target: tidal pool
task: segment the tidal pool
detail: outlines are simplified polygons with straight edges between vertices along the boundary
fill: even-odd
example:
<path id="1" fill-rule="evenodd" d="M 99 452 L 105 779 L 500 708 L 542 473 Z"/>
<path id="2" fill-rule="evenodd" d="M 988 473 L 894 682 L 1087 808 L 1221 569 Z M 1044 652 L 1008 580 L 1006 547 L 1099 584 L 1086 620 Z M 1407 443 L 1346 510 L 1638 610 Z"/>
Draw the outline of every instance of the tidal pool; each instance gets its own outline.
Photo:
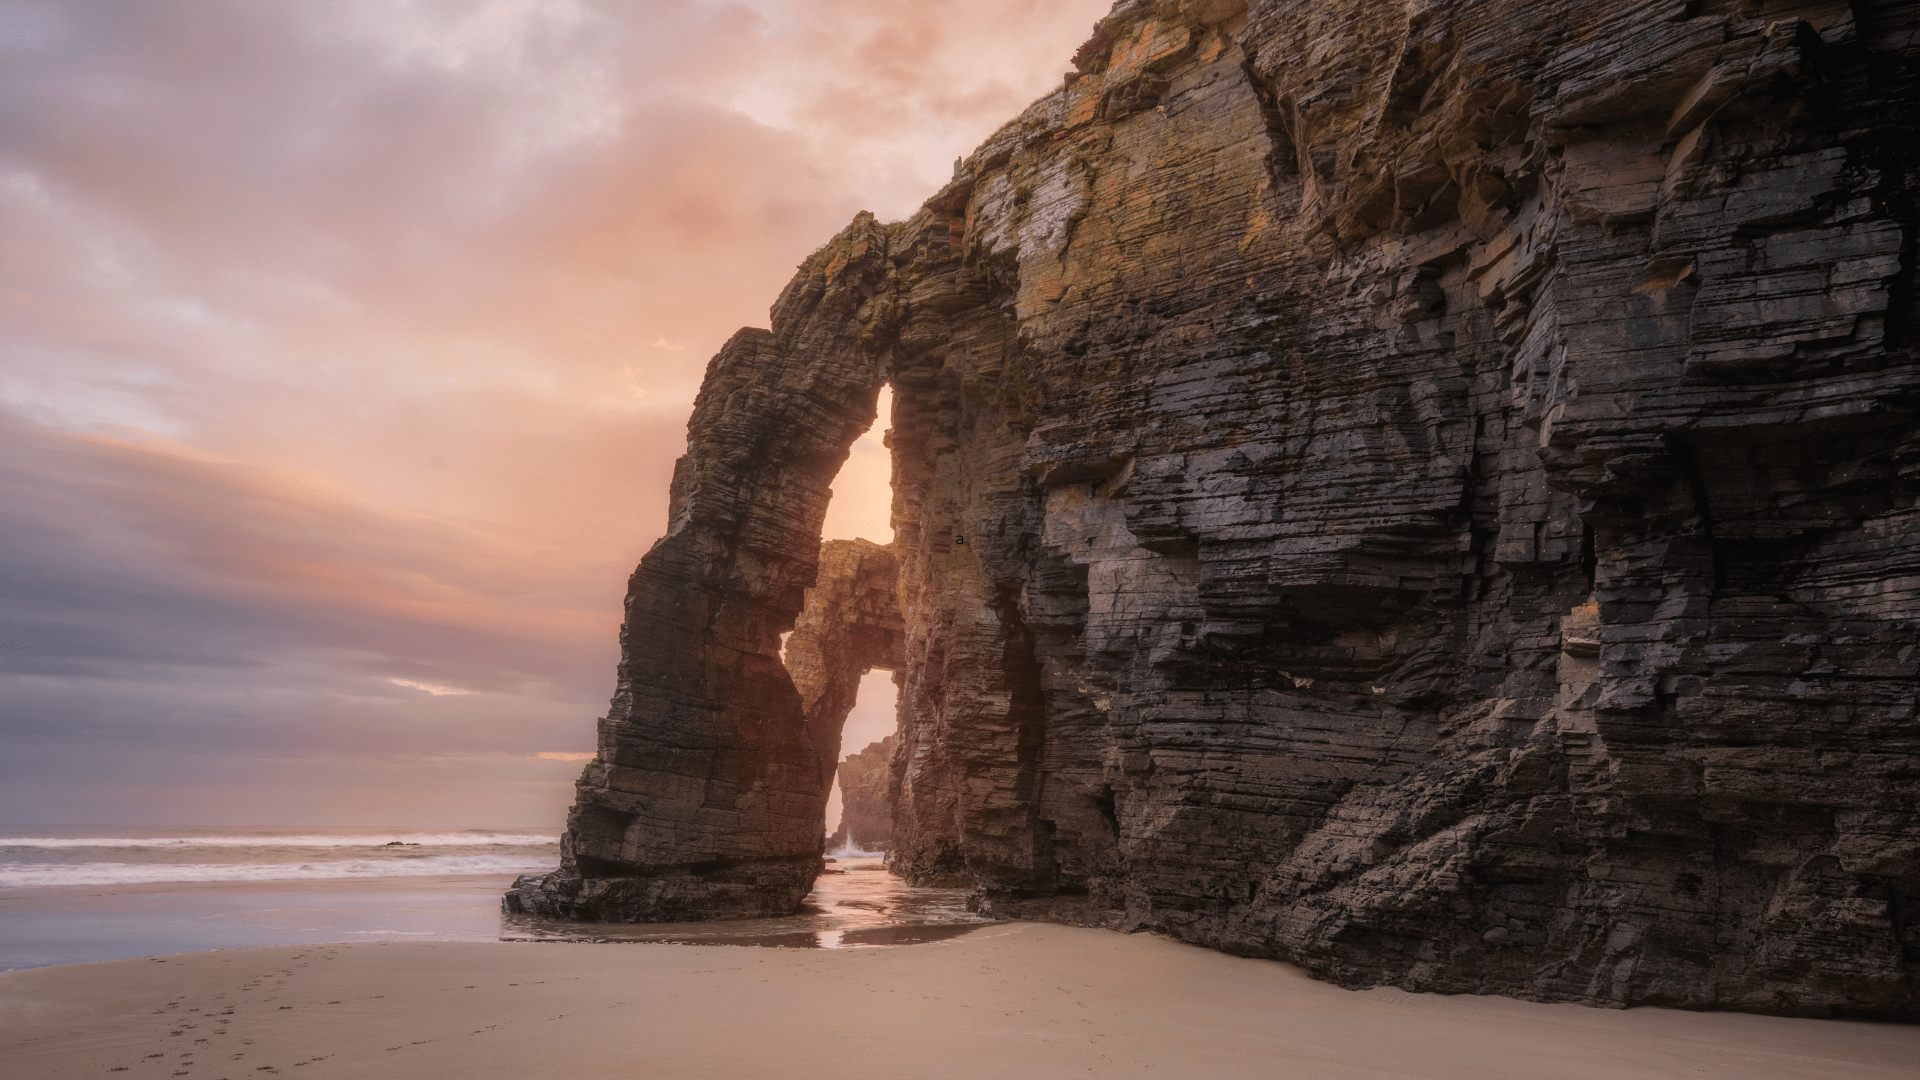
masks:
<path id="1" fill-rule="evenodd" d="M 679 923 L 573 923 L 519 915 L 502 915 L 501 941 L 634 942 L 834 949 L 918 944 L 949 939 L 996 921 L 966 910 L 967 888 L 915 887 L 885 870 L 878 858 L 853 858 L 830 864 L 797 914 L 778 918 Z"/>

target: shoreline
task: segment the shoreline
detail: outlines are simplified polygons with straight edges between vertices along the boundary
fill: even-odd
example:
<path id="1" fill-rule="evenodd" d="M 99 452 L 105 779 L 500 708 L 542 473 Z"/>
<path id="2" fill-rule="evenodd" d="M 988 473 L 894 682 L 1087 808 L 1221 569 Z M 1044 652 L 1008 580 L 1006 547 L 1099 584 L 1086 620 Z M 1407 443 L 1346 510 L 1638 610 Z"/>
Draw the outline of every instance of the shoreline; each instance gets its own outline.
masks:
<path id="1" fill-rule="evenodd" d="M 1342 990 L 1281 962 L 1236 958 L 1153 935 L 1008 922 L 944 942 L 882 949 L 806 950 L 671 944 L 529 949 L 529 943 L 372 942 L 238 949 L 0 973 L 0 1055 L 24 1075 L 54 1078 L 124 1070 L 128 1076 L 229 1080 L 301 1067 L 306 1078 L 406 1075 L 423 1080 L 513 1075 L 758 1077 L 839 1078 L 880 1068 L 918 1080 L 1095 1076 L 1297 1077 L 1301 1080 L 1538 1080 L 1547 1060 L 1557 1080 L 1734 1080 L 1909 1080 L 1920 1057 L 1920 1026 L 1651 1009 L 1610 1010 L 1498 998 Z"/>
<path id="2" fill-rule="evenodd" d="M 214 949 L 361 941 L 383 938 L 448 941 L 493 941 L 499 938 L 498 897 L 512 877 L 493 872 L 480 875 L 456 875 L 123 883 L 112 885 L 17 886 L 0 889 L 0 970 L 35 970 L 77 964 L 187 954 Z"/>
<path id="3" fill-rule="evenodd" d="M 964 894 L 908 887 L 889 874 L 824 875 L 806 907 L 788 917 L 686 923 L 604 924 L 555 923 L 529 916 L 502 916 L 501 899 L 512 878 L 499 874 L 137 883 L 0 888 L 0 971 L 185 954 L 215 949 L 373 941 L 534 942 L 573 940 L 597 943 L 645 942 L 829 949 L 924 943 L 957 936 L 996 922 L 964 912 Z"/>
<path id="4" fill-rule="evenodd" d="M 514 875 L 497 873 L 472 874 L 373 875 L 350 877 L 279 878 L 251 880 L 154 881 L 96 885 L 65 884 L 0 887 L 0 903 L 41 898 L 68 898 L 189 892 L 198 893 L 221 892 L 241 893 L 390 891 L 426 885 L 439 886 L 490 885 L 500 881 L 499 889 L 503 894 L 512 882 Z"/>

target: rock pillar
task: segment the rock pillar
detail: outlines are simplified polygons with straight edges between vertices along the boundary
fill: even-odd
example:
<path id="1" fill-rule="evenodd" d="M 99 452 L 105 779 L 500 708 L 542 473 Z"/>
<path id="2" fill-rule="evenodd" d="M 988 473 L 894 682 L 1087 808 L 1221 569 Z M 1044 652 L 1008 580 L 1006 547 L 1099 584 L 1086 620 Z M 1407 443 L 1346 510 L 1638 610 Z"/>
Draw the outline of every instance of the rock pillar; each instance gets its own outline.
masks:
<path id="1" fill-rule="evenodd" d="M 854 439 L 872 423 L 883 372 L 859 339 L 854 310 L 864 302 L 885 261 L 886 235 L 865 213 L 807 262 L 772 310 L 772 331 L 742 329 L 711 361 L 690 422 L 688 450 L 675 466 L 668 533 L 648 552 L 629 582 L 616 695 L 598 729 L 598 755 L 583 771 L 562 842 L 562 866 L 544 877 L 522 879 L 504 901 L 507 909 L 569 919 L 636 922 L 760 916 L 792 911 L 809 891 L 820 867 L 823 810 L 831 773 L 810 731 L 805 706 L 780 657 L 781 635 L 794 627 L 820 560 L 820 530 L 834 479 Z"/>
<path id="2" fill-rule="evenodd" d="M 799 695 L 826 786 L 831 785 L 840 751 L 842 727 L 855 701 L 862 675 L 873 669 L 898 670 L 901 666 L 903 621 L 896 591 L 897 564 L 890 549 L 866 540 L 831 540 L 822 545 L 817 586 L 808 591 L 805 607 L 793 633 L 786 642 L 785 661 Z"/>

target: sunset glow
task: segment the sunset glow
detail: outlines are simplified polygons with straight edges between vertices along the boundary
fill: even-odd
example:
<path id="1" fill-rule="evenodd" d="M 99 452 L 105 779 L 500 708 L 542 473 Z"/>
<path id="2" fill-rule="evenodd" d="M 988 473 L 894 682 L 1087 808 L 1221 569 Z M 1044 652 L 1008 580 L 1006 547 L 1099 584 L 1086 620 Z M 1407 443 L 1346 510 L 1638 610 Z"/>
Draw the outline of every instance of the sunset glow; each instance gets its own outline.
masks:
<path id="1" fill-rule="evenodd" d="M 738 326 L 759 324 L 796 263 L 863 209 L 902 218 L 944 181 L 955 158 L 1052 85 L 1106 2 L 815 0 L 673 3 L 507 0 L 467 5 L 7 0 L 0 144 L 0 506 L 5 584 L 0 821 L 557 824 L 611 688 L 623 581 L 664 525 L 667 481 L 706 360 Z M 827 534 L 889 540 L 885 404 L 836 485 Z"/>

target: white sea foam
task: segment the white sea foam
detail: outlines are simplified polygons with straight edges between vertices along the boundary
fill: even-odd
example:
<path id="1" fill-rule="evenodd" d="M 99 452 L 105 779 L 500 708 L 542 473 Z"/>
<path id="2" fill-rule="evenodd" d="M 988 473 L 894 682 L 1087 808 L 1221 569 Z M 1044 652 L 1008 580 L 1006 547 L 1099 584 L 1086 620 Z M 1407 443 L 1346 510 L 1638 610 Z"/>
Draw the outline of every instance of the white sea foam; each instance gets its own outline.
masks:
<path id="1" fill-rule="evenodd" d="M 882 859 L 886 856 L 884 851 L 869 851 L 855 847 L 850 836 L 840 848 L 827 852 L 827 855 L 839 860 L 860 859 Z"/>
<path id="2" fill-rule="evenodd" d="M 410 877 L 541 872 L 552 868 L 552 859 L 532 854 L 511 855 L 455 855 L 397 859 L 353 859 L 271 864 L 157 863 L 93 862 L 65 865 L 0 863 L 0 887 L 24 887 L 78 885 L 110 885 L 173 882 Z"/>
<path id="3" fill-rule="evenodd" d="M 72 849 L 91 848 L 293 847 L 302 848 L 357 848 L 380 847 L 395 841 L 432 847 L 490 846 L 532 846 L 557 844 L 558 835 L 463 833 L 407 833 L 352 835 L 233 835 L 133 838 L 90 838 L 0 837 L 0 848 Z"/>

